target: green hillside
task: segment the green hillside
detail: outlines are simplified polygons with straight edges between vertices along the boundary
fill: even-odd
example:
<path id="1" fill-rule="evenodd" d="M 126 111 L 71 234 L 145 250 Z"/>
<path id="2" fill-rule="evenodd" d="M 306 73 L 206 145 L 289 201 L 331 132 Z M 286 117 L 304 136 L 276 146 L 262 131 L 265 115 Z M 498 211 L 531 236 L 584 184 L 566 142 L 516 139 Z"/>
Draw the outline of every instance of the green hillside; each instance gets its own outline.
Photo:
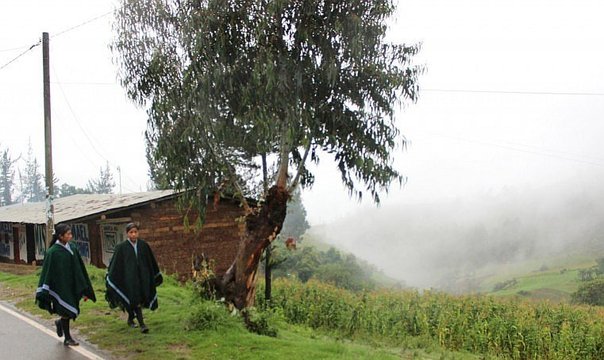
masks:
<path id="1" fill-rule="evenodd" d="M 546 300 L 557 303 L 561 302 L 566 303 L 570 301 L 571 294 L 576 291 L 581 282 L 579 278 L 579 270 L 592 267 L 596 264 L 594 254 L 591 258 L 587 255 L 576 255 L 526 261 L 515 266 L 505 269 L 500 268 L 498 273 L 484 277 L 480 284 L 480 292 L 504 297 L 517 296 L 531 300 Z"/>

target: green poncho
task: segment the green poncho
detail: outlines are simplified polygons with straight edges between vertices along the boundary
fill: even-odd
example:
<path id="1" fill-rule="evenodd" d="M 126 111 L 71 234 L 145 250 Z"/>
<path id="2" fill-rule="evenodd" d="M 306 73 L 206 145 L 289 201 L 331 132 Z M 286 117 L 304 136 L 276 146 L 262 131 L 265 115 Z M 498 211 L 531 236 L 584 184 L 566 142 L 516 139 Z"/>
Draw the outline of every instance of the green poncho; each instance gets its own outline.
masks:
<path id="1" fill-rule="evenodd" d="M 63 317 L 68 317 L 74 319 L 79 315 L 79 302 L 81 298 L 85 296 L 89 298 L 93 301 L 96 301 L 95 294 L 85 267 L 76 246 L 71 243 L 68 243 L 71 252 L 61 245 L 56 243 L 46 252 L 36 294 L 36 301 L 39 307 L 43 309 L 48 310 L 51 314 L 55 313 Z"/>
<path id="2" fill-rule="evenodd" d="M 139 306 L 155 310 L 158 306 L 156 287 L 162 283 L 163 278 L 158 266 L 157 262 L 151 249 L 145 241 L 137 239 L 137 255 L 128 239 L 115 246 L 113 256 L 111 260 L 106 278 L 106 288 L 107 286 L 106 298 L 111 308 L 119 307 L 124 310 L 130 311 Z"/>

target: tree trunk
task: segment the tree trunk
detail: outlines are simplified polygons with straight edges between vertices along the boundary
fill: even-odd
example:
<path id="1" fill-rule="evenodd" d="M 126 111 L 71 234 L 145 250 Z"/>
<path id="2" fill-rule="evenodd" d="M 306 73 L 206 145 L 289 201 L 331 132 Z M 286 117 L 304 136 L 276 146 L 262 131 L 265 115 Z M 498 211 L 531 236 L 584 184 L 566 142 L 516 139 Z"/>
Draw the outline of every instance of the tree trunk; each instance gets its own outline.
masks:
<path id="1" fill-rule="evenodd" d="M 270 302 L 272 295 L 272 276 L 271 253 L 271 245 L 270 245 L 266 247 L 265 260 L 265 299 L 267 303 Z"/>
<path id="2" fill-rule="evenodd" d="M 285 220 L 287 203 L 289 199 L 289 194 L 284 186 L 273 186 L 269 190 L 264 203 L 260 209 L 246 216 L 246 227 L 236 258 L 221 280 L 221 290 L 227 301 L 233 303 L 235 307 L 241 310 L 254 304 L 258 266 L 262 253 L 276 237 L 280 231 Z"/>
<path id="3" fill-rule="evenodd" d="M 271 300 L 272 284 L 272 277 L 271 270 L 272 272 L 271 260 L 271 245 L 266 247 L 265 256 L 265 300 L 268 304 Z M 265 197 L 268 193 L 268 171 L 267 166 L 266 155 L 264 152 L 262 155 L 263 185 Z"/>

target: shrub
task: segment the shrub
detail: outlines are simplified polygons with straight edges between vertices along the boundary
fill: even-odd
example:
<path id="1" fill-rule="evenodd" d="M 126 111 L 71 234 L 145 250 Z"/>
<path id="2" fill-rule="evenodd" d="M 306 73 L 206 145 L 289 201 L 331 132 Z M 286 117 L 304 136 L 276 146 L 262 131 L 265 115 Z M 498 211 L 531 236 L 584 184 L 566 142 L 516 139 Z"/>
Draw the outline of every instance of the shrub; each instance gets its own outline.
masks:
<path id="1" fill-rule="evenodd" d="M 572 294 L 572 301 L 575 303 L 604 306 L 604 278 L 599 278 L 591 281 L 587 281 L 580 285 L 577 291 Z"/>
<path id="2" fill-rule="evenodd" d="M 252 307 L 253 308 L 247 308 L 242 311 L 242 313 L 247 329 L 252 332 L 258 334 L 272 337 L 276 337 L 278 332 L 275 323 L 276 321 L 275 314 L 269 310 L 260 311 L 256 308 Z"/>
<path id="3" fill-rule="evenodd" d="M 240 322 L 239 318 L 230 315 L 224 305 L 222 304 L 211 301 L 200 301 L 192 306 L 191 313 L 185 321 L 185 330 L 216 330 L 221 327 L 237 326 Z"/>
<path id="4" fill-rule="evenodd" d="M 494 292 L 507 289 L 514 287 L 516 284 L 517 286 L 517 281 L 514 277 L 514 279 L 508 280 L 501 282 L 495 284 L 493 290 Z"/>

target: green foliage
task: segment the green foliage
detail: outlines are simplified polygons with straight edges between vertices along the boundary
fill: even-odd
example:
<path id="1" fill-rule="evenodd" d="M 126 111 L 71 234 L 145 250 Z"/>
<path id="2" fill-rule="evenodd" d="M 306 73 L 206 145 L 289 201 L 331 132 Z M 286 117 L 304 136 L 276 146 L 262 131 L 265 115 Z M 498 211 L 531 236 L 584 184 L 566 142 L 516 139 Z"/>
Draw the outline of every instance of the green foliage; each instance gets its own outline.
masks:
<path id="1" fill-rule="evenodd" d="M 81 336 L 105 352 L 110 352 L 112 358 L 137 360 L 158 359 L 167 360 L 234 359 L 293 360 L 314 358 L 319 359 L 398 359 L 408 357 L 427 359 L 439 359 L 441 354 L 447 355 L 446 359 L 479 359 L 470 355 L 450 354 L 433 344 L 410 342 L 403 348 L 396 348 L 337 340 L 333 337 L 321 334 L 306 327 L 278 323 L 278 337 L 260 336 L 247 330 L 239 316 L 228 316 L 219 323 L 217 330 L 185 330 L 185 325 L 193 310 L 203 313 L 201 304 L 191 299 L 193 293 L 169 276 L 166 281 L 158 288 L 160 307 L 156 312 L 145 312 L 145 320 L 152 331 L 144 336 L 126 326 L 126 315 L 118 311 L 110 311 L 105 301 L 100 300 L 95 303 L 89 301 L 81 303 L 81 315 L 72 326 Z M 16 301 L 20 309 L 49 320 L 55 318 L 37 307 L 33 301 L 38 275 L 14 275 L 0 271 L 0 288 L 11 292 L 3 292 L 4 300 Z M 104 289 L 104 270 L 89 266 L 87 268 L 98 296 Z M 209 303 L 205 305 L 221 319 L 226 312 L 223 305 Z"/>
<path id="2" fill-rule="evenodd" d="M 493 291 L 498 291 L 506 289 L 512 288 L 518 284 L 518 281 L 514 278 L 515 279 L 508 280 L 501 282 L 496 283 L 493 288 Z"/>
<path id="3" fill-rule="evenodd" d="M 600 258 L 596 259 L 597 266 L 596 267 L 596 271 L 597 275 L 604 275 L 604 258 Z"/>
<path id="4" fill-rule="evenodd" d="M 65 183 L 63 183 L 55 192 L 55 196 L 58 197 L 64 197 L 79 194 L 90 194 L 92 193 L 90 189 L 85 189 L 81 188 Z"/>
<path id="5" fill-rule="evenodd" d="M 275 326 L 276 318 L 275 314 L 268 308 L 261 310 L 254 307 L 243 309 L 242 314 L 244 318 L 247 329 L 252 332 L 258 334 L 272 337 L 276 337 L 278 333 L 277 327 Z"/>
<path id="6" fill-rule="evenodd" d="M 587 269 L 580 269 L 578 270 L 579 276 L 579 280 L 582 281 L 592 281 L 597 274 L 597 268 L 589 268 Z"/>
<path id="7" fill-rule="evenodd" d="M 239 318 L 231 316 L 223 304 L 212 301 L 203 300 L 191 306 L 190 315 L 186 318 L 184 326 L 185 330 L 193 330 L 197 331 L 202 330 L 216 330 L 222 327 L 236 326 L 240 322 Z"/>
<path id="8" fill-rule="evenodd" d="M 108 194 L 112 193 L 115 186 L 115 182 L 113 180 L 113 176 L 110 169 L 108 161 L 104 170 L 102 167 L 100 171 L 99 177 L 95 179 L 90 179 L 87 186 L 86 191 L 90 193 L 97 194 Z"/>
<path id="9" fill-rule="evenodd" d="M 21 192 L 19 201 L 36 202 L 44 201 L 46 196 L 46 192 L 43 180 L 44 178 L 40 172 L 38 160 L 34 156 L 30 141 L 28 148 L 27 156 L 25 160 L 25 168 L 23 172 L 19 171 L 20 185 L 20 192 Z"/>
<path id="10" fill-rule="evenodd" d="M 311 246 L 303 246 L 300 249 L 288 252 L 288 257 L 272 271 L 275 278 L 294 276 L 303 282 L 307 282 L 311 279 L 318 279 L 336 286 L 355 291 L 368 290 L 374 289 L 378 286 L 371 276 L 376 270 L 367 264 L 361 264 L 357 258 L 351 254 L 344 256 L 337 250 L 332 247 L 325 251 L 320 251 Z"/>
<path id="11" fill-rule="evenodd" d="M 0 150 L 1 154 L 0 161 L 0 206 L 4 206 L 9 205 L 13 203 L 13 194 L 15 185 L 14 182 L 14 174 L 15 176 L 14 164 L 17 160 L 13 160 L 11 155 L 9 149 L 3 149 L 5 150 Z"/>
<path id="12" fill-rule="evenodd" d="M 585 282 L 581 284 L 576 292 L 572 294 L 572 299 L 574 303 L 578 303 L 583 304 L 604 306 L 604 278 L 598 278 L 593 280 Z"/>
<path id="13" fill-rule="evenodd" d="M 359 293 L 351 292 L 312 280 L 304 284 L 298 281 L 280 279 L 275 281 L 271 306 L 280 310 L 287 321 L 337 333 L 354 338 L 378 338 L 395 344 L 403 342 L 409 337 L 430 338 L 444 348 L 457 351 L 461 350 L 508 359 L 604 359 L 604 314 L 600 309 L 592 308 L 588 309 L 542 303 L 534 305 L 517 301 L 501 301 L 491 297 L 471 296 L 458 297 L 436 292 L 384 291 Z M 258 302 L 263 300 L 259 295 Z"/>
<path id="14" fill-rule="evenodd" d="M 192 282 L 194 291 L 203 299 L 208 300 L 216 300 L 216 295 L 215 283 L 216 279 L 215 268 L 215 263 L 214 259 L 207 260 L 204 256 L 203 258 L 196 258 L 194 262 L 194 270 Z"/>
<path id="15" fill-rule="evenodd" d="M 420 46 L 386 43 L 386 20 L 395 13 L 393 0 L 357 0 L 333 2 L 328 5 L 321 0 L 282 1 L 222 0 L 197 1 L 185 0 L 123 0 L 116 13 L 115 36 L 112 46 L 120 70 L 121 81 L 131 99 L 148 109 L 148 157 L 152 174 L 162 187 L 200 190 L 193 199 L 204 209 L 208 194 L 226 179 L 242 195 L 252 194 L 261 182 L 253 182 L 253 173 L 258 174 L 258 155 L 265 154 L 272 163 L 269 179 L 276 179 L 275 173 L 287 166 L 300 169 L 300 183 L 304 186 L 312 185 L 314 176 L 303 164 L 308 153 L 315 163 L 325 152 L 334 157 L 343 182 L 350 192 L 360 197 L 366 191 L 378 202 L 378 191 L 386 191 L 392 181 L 402 181 L 402 177 L 392 166 L 391 152 L 404 141 L 394 123 L 393 116 L 397 104 L 418 99 L 417 79 L 422 69 L 411 64 Z"/>
<path id="16" fill-rule="evenodd" d="M 301 199 L 300 191 L 298 188 L 292 195 L 287 207 L 287 214 L 280 233 L 277 239 L 284 241 L 290 237 L 294 238 L 298 242 L 302 240 L 302 236 L 310 227 L 310 226 L 307 220 L 307 214 Z"/>
<path id="17" fill-rule="evenodd" d="M 377 285 L 371 280 L 370 275 L 371 270 L 362 268 L 356 261 L 353 255 L 348 255 L 345 260 L 324 263 L 318 268 L 314 277 L 319 280 L 353 291 L 370 290 L 374 289 Z"/>

